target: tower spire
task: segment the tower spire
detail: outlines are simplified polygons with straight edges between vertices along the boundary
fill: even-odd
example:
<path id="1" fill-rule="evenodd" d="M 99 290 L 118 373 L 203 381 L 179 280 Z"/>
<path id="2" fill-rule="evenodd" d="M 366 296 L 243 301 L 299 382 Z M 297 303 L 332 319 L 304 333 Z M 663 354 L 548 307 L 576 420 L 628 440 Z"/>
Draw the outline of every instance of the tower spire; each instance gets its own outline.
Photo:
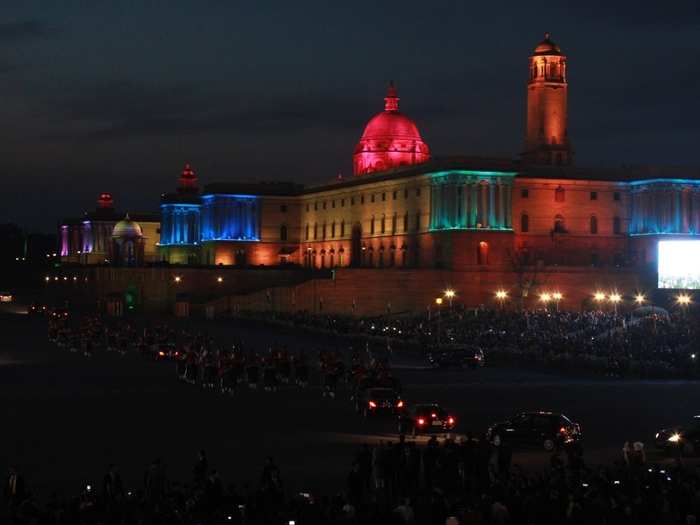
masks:
<path id="1" fill-rule="evenodd" d="M 194 170 L 192 168 L 188 162 L 184 167 L 179 180 L 179 191 L 184 192 L 197 191 L 198 187 L 198 180 Z"/>
<path id="2" fill-rule="evenodd" d="M 387 90 L 387 94 L 384 99 L 385 103 L 385 111 L 390 112 L 397 112 L 399 109 L 399 99 L 396 88 L 392 79 L 389 83 Z"/>

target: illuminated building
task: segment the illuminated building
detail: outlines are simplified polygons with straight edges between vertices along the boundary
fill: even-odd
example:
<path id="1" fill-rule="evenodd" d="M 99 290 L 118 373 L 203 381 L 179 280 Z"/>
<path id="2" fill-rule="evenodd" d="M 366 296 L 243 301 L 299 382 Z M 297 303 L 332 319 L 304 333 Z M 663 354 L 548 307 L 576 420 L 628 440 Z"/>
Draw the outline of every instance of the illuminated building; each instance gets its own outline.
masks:
<path id="1" fill-rule="evenodd" d="M 91 264 L 103 264 L 110 261 L 110 256 L 113 245 L 113 236 L 115 225 L 124 218 L 125 214 L 115 209 L 112 194 L 103 191 L 98 197 L 96 210 L 89 212 L 85 212 L 81 218 L 66 218 L 59 225 L 59 254 L 62 262 L 68 263 Z M 136 213 L 131 215 L 132 220 L 137 221 L 142 232 L 143 240 L 143 255 L 139 262 L 155 261 L 159 259 L 158 247 L 160 220 L 157 214 L 145 213 Z"/>
<path id="2" fill-rule="evenodd" d="M 686 239 L 700 234 L 700 171 L 689 169 L 651 168 L 590 169 L 573 166 L 574 155 L 567 129 L 567 58 L 547 34 L 530 55 L 527 88 L 527 118 L 524 149 L 519 158 L 433 157 L 413 120 L 399 112 L 397 88 L 390 84 L 383 111 L 369 119 L 353 153 L 354 177 L 307 188 L 289 183 L 210 182 L 201 188 L 193 168 L 185 166 L 175 192 L 162 195 L 158 259 L 166 263 L 198 266 L 273 266 L 292 264 L 315 269 L 343 268 L 333 276 L 340 282 L 356 268 L 420 270 L 422 274 L 409 273 L 418 282 L 444 278 L 459 291 L 460 300 L 477 304 L 493 301 L 494 290 L 502 290 L 512 302 L 528 293 L 514 287 L 537 286 L 536 278 L 523 285 L 523 274 L 557 273 L 552 285 L 564 306 L 577 306 L 603 285 L 598 279 L 606 272 L 637 283 L 653 270 L 659 238 Z M 65 246 L 79 246 L 93 254 L 97 237 L 103 241 L 112 233 L 94 234 L 100 224 L 93 213 L 88 225 L 66 224 Z M 376 297 L 394 297 L 398 291 L 388 272 L 377 278 L 363 271 L 362 280 L 375 279 Z M 422 292 L 420 301 L 427 302 L 444 283 Z M 149 235 L 140 219 L 146 240 L 144 261 L 149 262 Z M 535 299 L 548 291 L 540 289 L 528 296 Z M 402 289 L 406 297 L 414 291 Z"/>

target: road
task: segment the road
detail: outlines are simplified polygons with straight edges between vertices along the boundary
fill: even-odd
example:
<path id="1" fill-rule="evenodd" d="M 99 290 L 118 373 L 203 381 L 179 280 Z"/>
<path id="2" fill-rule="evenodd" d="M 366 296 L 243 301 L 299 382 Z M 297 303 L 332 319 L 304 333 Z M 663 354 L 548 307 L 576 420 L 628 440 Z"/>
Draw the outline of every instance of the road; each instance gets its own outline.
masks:
<path id="1" fill-rule="evenodd" d="M 47 341 L 45 321 L 17 316 L 0 318 L 0 394 L 1 398 L 0 469 L 16 463 L 38 495 L 45 497 L 55 490 L 75 495 L 84 483 L 98 483 L 110 462 L 117 463 L 128 486 L 140 488 L 144 470 L 151 460 L 162 457 L 171 479 L 188 480 L 199 449 L 206 449 L 211 465 L 219 470 L 226 482 L 256 482 L 265 456 L 272 455 L 278 462 L 289 490 L 324 491 L 341 488 L 353 456 L 361 443 L 395 438 L 396 426 L 392 420 L 364 420 L 354 412 L 343 392 L 336 401 L 322 398 L 318 390 L 286 387 L 275 393 L 245 390 L 231 398 L 177 381 L 171 363 L 148 363 L 135 356 L 121 357 L 100 352 L 89 358 L 59 349 Z M 486 368 L 475 371 L 436 371 L 418 368 L 416 360 L 399 356 L 395 363 L 408 402 L 437 401 L 452 409 L 457 415 L 460 432 L 482 433 L 490 422 L 501 420 L 519 409 L 559 409 L 583 425 L 587 461 L 595 463 L 617 459 L 624 440 L 637 438 L 649 444 L 657 428 L 686 420 L 700 411 L 700 393 L 696 382 L 678 381 L 591 380 L 511 369 Z M 347 344 L 335 338 L 232 321 L 203 325 L 216 337 L 224 341 L 236 337 L 263 348 L 276 341 L 294 348 L 343 347 Z M 515 454 L 514 461 L 537 468 L 548 461 L 546 454 L 531 451 Z"/>

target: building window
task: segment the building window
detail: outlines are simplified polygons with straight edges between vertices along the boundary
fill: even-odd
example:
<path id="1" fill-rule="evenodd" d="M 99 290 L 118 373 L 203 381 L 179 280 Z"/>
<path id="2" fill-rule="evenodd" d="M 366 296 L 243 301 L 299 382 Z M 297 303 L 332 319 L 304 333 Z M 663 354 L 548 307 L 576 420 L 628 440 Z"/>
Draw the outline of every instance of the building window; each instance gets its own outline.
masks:
<path id="1" fill-rule="evenodd" d="M 597 196 L 597 191 L 591 191 L 590 194 L 590 200 L 593 201 L 597 200 L 598 194 Z"/>
<path id="2" fill-rule="evenodd" d="M 306 212 L 309 212 L 310 208 L 309 203 L 306 203 Z"/>
<path id="3" fill-rule="evenodd" d="M 529 216 L 526 214 L 522 214 L 521 217 L 521 232 L 525 233 L 529 232 Z"/>
<path id="4" fill-rule="evenodd" d="M 335 221 L 333 221 L 331 225 L 331 238 L 335 238 L 336 228 Z"/>
<path id="5" fill-rule="evenodd" d="M 381 198 L 382 201 L 386 201 L 386 194 L 387 193 L 383 192 L 382 191 Z"/>
<path id="6" fill-rule="evenodd" d="M 385 214 L 382 214 L 380 226 L 381 230 L 382 235 L 383 234 L 385 233 L 385 229 L 386 223 Z"/>
<path id="7" fill-rule="evenodd" d="M 593 252 L 590 254 L 591 262 L 591 266 L 596 267 L 600 266 L 599 265 L 599 256 L 597 252 Z"/>
<path id="8" fill-rule="evenodd" d="M 322 229 L 322 239 L 324 239 L 325 241 L 327 234 L 327 226 L 325 222 L 324 223 Z"/>
<path id="9" fill-rule="evenodd" d="M 371 194 L 371 202 L 374 203 L 375 201 L 375 194 Z"/>
<path id="10" fill-rule="evenodd" d="M 282 241 L 286 241 L 287 239 L 287 227 L 286 225 L 282 225 L 280 228 L 280 240 Z"/>
<path id="11" fill-rule="evenodd" d="M 407 199 L 408 197 L 408 188 L 405 188 L 404 191 L 404 199 Z"/>
<path id="12" fill-rule="evenodd" d="M 305 226 L 305 240 L 309 240 L 309 225 L 308 222 Z"/>
<path id="13" fill-rule="evenodd" d="M 397 199 L 397 192 L 398 191 L 394 190 L 392 195 L 392 199 L 395 200 Z"/>
<path id="14" fill-rule="evenodd" d="M 344 219 L 342 222 L 341 220 L 340 232 L 340 236 L 343 237 L 345 236 L 345 224 Z"/>
<path id="15" fill-rule="evenodd" d="M 408 213 L 405 213 L 403 219 L 403 231 L 406 232 L 408 231 Z"/>
<path id="16" fill-rule="evenodd" d="M 555 219 L 554 220 L 554 224 L 553 231 L 556 233 L 564 233 L 566 232 L 564 219 L 562 215 L 556 215 Z"/>
<path id="17" fill-rule="evenodd" d="M 416 231 L 420 231 L 421 225 L 421 213 L 419 210 L 416 214 L 415 219 L 415 229 Z"/>
<path id="18" fill-rule="evenodd" d="M 317 211 L 318 209 L 318 202 L 315 202 L 314 205 L 314 210 Z"/>
<path id="19" fill-rule="evenodd" d="M 371 217 L 370 228 L 370 234 L 374 234 L 375 232 L 375 217 L 373 216 Z"/>
<path id="20" fill-rule="evenodd" d="M 591 216 L 590 219 L 590 233 L 593 234 L 597 234 L 598 232 L 598 224 L 597 217 L 595 216 Z"/>
<path id="21" fill-rule="evenodd" d="M 616 234 L 620 234 L 621 232 L 621 221 L 619 217 L 614 217 L 613 220 L 613 233 Z"/>
<path id="22" fill-rule="evenodd" d="M 421 191 L 420 187 L 418 188 L 416 188 L 416 197 L 420 197 L 421 193 Z"/>
<path id="23" fill-rule="evenodd" d="M 345 200 L 343 197 L 341 200 L 341 207 L 344 207 L 345 205 Z"/>
<path id="24" fill-rule="evenodd" d="M 361 195 L 361 204 L 365 205 L 363 204 L 365 204 L 365 199 L 364 195 Z"/>
<path id="25" fill-rule="evenodd" d="M 555 202 L 564 202 L 565 200 L 565 189 L 561 186 L 560 186 L 556 188 L 555 193 Z"/>
<path id="26" fill-rule="evenodd" d="M 350 204 L 352 207 L 355 203 L 355 197 L 353 196 L 351 196 L 350 200 Z"/>
<path id="27" fill-rule="evenodd" d="M 521 192 L 521 198 L 529 198 L 529 189 L 522 189 Z"/>
<path id="28" fill-rule="evenodd" d="M 482 241 L 478 243 L 477 252 L 477 264 L 482 265 L 488 265 L 489 246 L 486 241 Z"/>
<path id="29" fill-rule="evenodd" d="M 313 235 L 313 239 L 315 240 L 317 239 L 317 235 L 318 231 L 317 223 L 314 223 Z"/>
<path id="30" fill-rule="evenodd" d="M 621 200 L 621 196 L 620 192 L 614 192 L 613 195 L 613 200 L 615 201 L 619 201 Z"/>
<path id="31" fill-rule="evenodd" d="M 326 201 L 323 201 L 322 207 L 324 211 L 326 209 L 327 205 Z"/>
<path id="32" fill-rule="evenodd" d="M 397 213 L 394 213 L 392 217 L 392 234 L 396 234 L 397 232 Z"/>
<path id="33" fill-rule="evenodd" d="M 335 208 L 336 206 L 335 200 L 332 200 L 331 205 L 332 208 Z"/>

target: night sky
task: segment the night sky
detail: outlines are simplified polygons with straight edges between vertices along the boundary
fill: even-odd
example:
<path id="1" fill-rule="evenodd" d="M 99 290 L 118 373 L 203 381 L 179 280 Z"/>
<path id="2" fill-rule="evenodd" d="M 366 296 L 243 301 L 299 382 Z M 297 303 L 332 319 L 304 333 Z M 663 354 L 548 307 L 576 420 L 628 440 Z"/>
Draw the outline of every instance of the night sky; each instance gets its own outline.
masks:
<path id="1" fill-rule="evenodd" d="M 416 120 L 434 155 L 513 155 L 520 151 L 524 129 L 527 58 L 547 30 L 569 58 L 569 132 L 580 164 L 630 164 L 697 165 L 700 134 L 700 10 L 698 1 L 642 2 L 629 0 L 572 2 L 362 1 L 197 1 L 23 2 L 0 8 L 0 144 L 3 181 L 0 222 L 14 221 L 30 229 L 51 231 L 59 218 L 93 208 L 99 191 L 112 191 L 118 209 L 155 212 L 161 192 L 173 189 L 183 164 L 191 161 L 202 183 L 231 180 L 292 180 L 304 183 L 329 181 L 340 172 L 350 176 L 352 151 L 368 118 L 382 109 L 386 83 L 391 78 L 398 84 L 402 111 Z"/>

